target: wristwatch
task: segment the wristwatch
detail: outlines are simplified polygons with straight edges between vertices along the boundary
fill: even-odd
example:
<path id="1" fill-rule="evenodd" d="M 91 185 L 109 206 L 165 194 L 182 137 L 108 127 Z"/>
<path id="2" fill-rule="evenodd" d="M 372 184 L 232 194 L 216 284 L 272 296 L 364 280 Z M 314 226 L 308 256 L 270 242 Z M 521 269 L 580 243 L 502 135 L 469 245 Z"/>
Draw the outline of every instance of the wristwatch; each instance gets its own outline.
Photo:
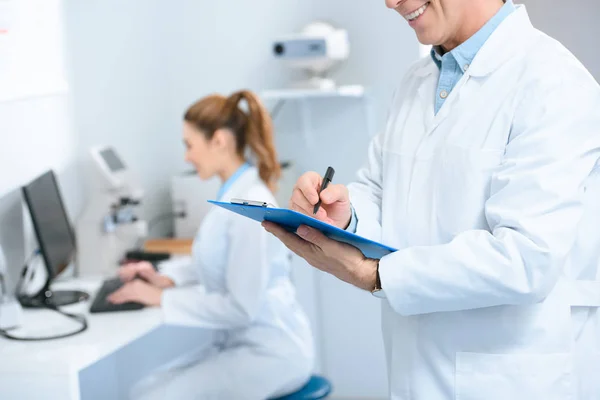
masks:
<path id="1" fill-rule="evenodd" d="M 382 288 L 379 271 L 379 259 L 377 263 L 376 277 L 375 288 L 371 291 L 372 295 L 378 298 L 385 298 L 385 294 Z"/>

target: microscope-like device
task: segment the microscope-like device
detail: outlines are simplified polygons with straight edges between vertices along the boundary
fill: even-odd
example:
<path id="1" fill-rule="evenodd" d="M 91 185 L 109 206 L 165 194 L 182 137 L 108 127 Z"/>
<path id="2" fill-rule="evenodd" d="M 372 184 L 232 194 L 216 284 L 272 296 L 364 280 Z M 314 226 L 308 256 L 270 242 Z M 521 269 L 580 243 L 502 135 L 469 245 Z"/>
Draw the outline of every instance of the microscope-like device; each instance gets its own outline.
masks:
<path id="1" fill-rule="evenodd" d="M 82 276 L 109 276 L 114 274 L 128 250 L 136 248 L 147 235 L 147 224 L 145 220 L 139 217 L 140 208 L 143 198 L 143 192 L 136 179 L 113 147 L 107 146 L 102 146 L 91 148 L 90 153 L 93 166 L 90 172 L 90 179 L 86 179 L 87 183 L 86 196 L 87 200 L 83 212 L 76 225 L 77 236 L 77 275 Z"/>
<path id="2" fill-rule="evenodd" d="M 317 21 L 308 25 L 299 33 L 278 38 L 274 43 L 272 49 L 274 57 L 290 67 L 306 71 L 306 78 L 294 83 L 293 88 L 301 89 L 334 90 L 337 84 L 328 75 L 331 70 L 349 57 L 350 51 L 350 45 L 347 30 L 336 28 L 328 23 Z"/>

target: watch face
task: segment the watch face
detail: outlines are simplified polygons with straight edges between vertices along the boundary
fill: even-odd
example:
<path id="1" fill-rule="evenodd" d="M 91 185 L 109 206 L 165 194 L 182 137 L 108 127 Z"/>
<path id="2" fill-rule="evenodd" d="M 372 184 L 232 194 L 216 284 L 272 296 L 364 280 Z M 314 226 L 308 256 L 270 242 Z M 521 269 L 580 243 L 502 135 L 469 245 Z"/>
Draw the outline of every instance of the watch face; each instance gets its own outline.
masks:
<path id="1" fill-rule="evenodd" d="M 385 292 L 381 289 L 375 289 L 375 290 L 371 292 L 374 297 L 382 299 L 386 298 Z"/>

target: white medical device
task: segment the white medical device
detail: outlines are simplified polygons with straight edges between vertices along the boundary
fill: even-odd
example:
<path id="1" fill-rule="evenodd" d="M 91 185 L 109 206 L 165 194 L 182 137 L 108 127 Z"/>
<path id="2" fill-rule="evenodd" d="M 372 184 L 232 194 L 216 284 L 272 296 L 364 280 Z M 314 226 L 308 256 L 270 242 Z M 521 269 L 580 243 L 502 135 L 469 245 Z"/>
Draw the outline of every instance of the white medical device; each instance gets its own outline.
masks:
<path id="1" fill-rule="evenodd" d="M 279 38 L 273 43 L 273 55 L 291 67 L 301 69 L 308 73 L 308 79 L 296 83 L 294 87 L 326 90 L 335 88 L 335 82 L 331 79 L 326 77 L 327 73 L 335 66 L 349 57 L 350 47 L 347 31 L 342 29 L 337 29 L 326 22 L 315 22 L 306 26 L 300 33 Z"/>
<path id="2" fill-rule="evenodd" d="M 128 180 L 126 166 L 115 150 L 115 149 L 109 146 L 100 146 L 90 149 L 90 153 L 93 160 L 98 168 L 99 171 L 104 177 L 110 186 L 115 189 L 119 189 L 123 187 Z"/>
<path id="3" fill-rule="evenodd" d="M 92 165 L 88 172 L 87 186 L 86 191 L 88 195 L 85 207 L 81 217 L 77 220 L 77 240 L 78 244 L 77 271 L 80 276 L 104 276 L 113 274 L 126 252 L 136 247 L 147 234 L 147 226 L 146 221 L 139 217 L 139 206 L 142 202 L 143 192 L 132 173 L 116 150 L 110 146 L 97 146 L 90 149 Z"/>

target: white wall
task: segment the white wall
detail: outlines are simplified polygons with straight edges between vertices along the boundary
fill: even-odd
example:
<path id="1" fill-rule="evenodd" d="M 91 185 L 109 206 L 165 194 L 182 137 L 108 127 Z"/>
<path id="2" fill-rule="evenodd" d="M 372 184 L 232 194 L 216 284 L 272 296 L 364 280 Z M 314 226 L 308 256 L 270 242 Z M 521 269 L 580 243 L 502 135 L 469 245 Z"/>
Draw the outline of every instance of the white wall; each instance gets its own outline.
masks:
<path id="1" fill-rule="evenodd" d="M 167 107 L 169 103 L 166 73 L 169 60 L 165 55 L 170 45 L 164 33 L 166 27 L 177 22 L 161 16 L 162 2 L 157 0 L 130 0 L 125 2 L 116 0 L 66 0 L 66 27 L 71 86 L 74 100 L 75 128 L 80 140 L 77 148 L 78 162 L 83 168 L 84 178 L 92 176 L 88 152 L 90 146 L 105 144 L 114 146 L 127 164 L 141 179 L 141 183 L 146 193 L 144 208 L 149 218 L 167 210 L 169 206 L 168 186 L 176 158 L 175 149 L 179 133 L 169 129 Z M 165 233 L 168 226 L 162 225 L 153 233 Z"/>
<path id="2" fill-rule="evenodd" d="M 270 56 L 272 38 L 283 33 L 299 29 L 311 9 L 302 2 L 283 2 L 279 0 L 260 0 L 249 2 L 237 2 L 234 7 L 229 2 L 176 0 L 163 5 L 163 19 L 168 22 L 168 42 L 164 55 L 168 65 L 167 81 L 168 93 L 168 118 L 169 130 L 175 135 L 179 135 L 183 113 L 194 102 L 205 95 L 215 92 L 226 94 L 244 88 L 259 91 L 266 88 L 279 87 L 288 79 L 290 73 L 273 62 Z M 182 159 L 183 148 L 179 139 L 173 139 L 177 149 L 172 155 L 178 162 L 177 169 L 186 169 Z"/>
<path id="3" fill-rule="evenodd" d="M 600 25 L 597 21 L 600 17 L 600 3 L 596 0 L 579 0 L 567 2 L 560 0 L 528 0 L 523 2 L 527 8 L 534 26 L 558 40 L 577 56 L 582 63 L 588 68 L 597 81 L 600 81 L 600 55 L 598 41 L 600 37 Z"/>
<path id="4" fill-rule="evenodd" d="M 67 93 L 45 97 L 6 102 L 0 102 L 0 138 L 2 145 L 0 149 L 0 196 L 12 190 L 33 178 L 46 169 L 52 167 L 59 169 L 65 169 L 74 159 L 76 141 L 70 126 L 70 117 Z"/>
<path id="5" fill-rule="evenodd" d="M 7 256 L 9 281 L 14 284 L 26 258 L 25 250 L 20 187 L 48 169 L 56 170 L 69 214 L 73 218 L 81 208 L 81 195 L 78 170 L 76 163 L 77 137 L 72 127 L 71 97 L 64 85 L 64 66 L 62 31 L 60 24 L 61 1 L 56 0 L 43 4 L 50 9 L 38 8 L 35 1 L 19 3 L 19 13 L 14 25 L 15 45 L 19 46 L 11 62 L 16 70 L 8 73 L 12 83 L 19 82 L 14 88 L 0 85 L 0 98 L 9 100 L 0 102 L 0 243 Z M 25 14 L 25 11 L 42 11 L 49 13 L 43 23 L 46 37 L 40 39 L 39 33 L 34 27 L 36 15 Z M 33 64 L 26 67 L 30 75 L 34 68 L 39 71 L 35 72 L 36 77 L 23 86 L 16 69 L 26 62 Z M 50 67 L 34 60 L 36 56 L 47 57 Z M 37 41 L 43 42 L 43 49 L 36 49 Z M 28 87 L 33 82 L 42 87 Z M 46 52 L 55 52 L 50 57 Z"/>

